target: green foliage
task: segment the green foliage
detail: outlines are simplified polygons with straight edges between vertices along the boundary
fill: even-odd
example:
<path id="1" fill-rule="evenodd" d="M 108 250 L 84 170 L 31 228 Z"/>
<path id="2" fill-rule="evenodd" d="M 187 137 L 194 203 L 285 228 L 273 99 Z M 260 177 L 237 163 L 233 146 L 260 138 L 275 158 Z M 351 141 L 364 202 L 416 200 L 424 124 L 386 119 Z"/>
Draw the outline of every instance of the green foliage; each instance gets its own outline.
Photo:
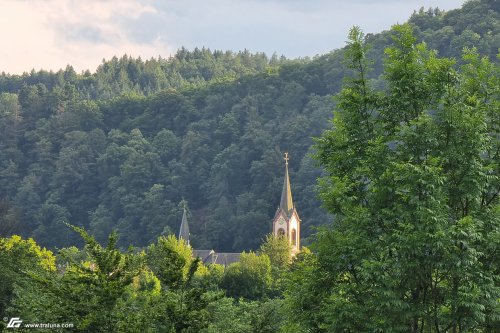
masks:
<path id="1" fill-rule="evenodd" d="M 85 239 L 85 254 L 74 248 L 63 249 L 60 253 L 61 271 L 55 273 L 54 260 L 48 251 L 38 249 L 33 240 L 25 243 L 42 254 L 33 264 L 43 266 L 47 272 L 36 271 L 33 267 L 22 280 L 18 276 L 14 290 L 14 300 L 10 301 L 9 314 L 19 316 L 26 322 L 35 322 L 74 323 L 76 332 L 135 332 L 140 331 L 155 332 L 159 331 L 174 332 L 198 332 L 209 325 L 208 305 L 222 297 L 221 292 L 207 292 L 204 288 L 191 284 L 195 271 L 199 266 L 198 260 L 191 259 L 191 249 L 182 242 L 178 242 L 173 236 L 167 238 L 161 237 L 157 243 L 150 246 L 146 254 L 121 253 L 116 247 L 116 234 L 111 234 L 107 247 L 102 247 L 94 238 L 81 228 L 71 227 Z M 10 252 L 20 242 L 18 238 L 2 240 L 2 245 Z M 198 279 L 208 278 L 209 272 Z M 186 266 L 178 266 L 181 260 Z M 153 271 L 158 271 L 158 278 Z M 144 266 L 146 260 L 149 267 Z"/>
<path id="2" fill-rule="evenodd" d="M 462 66 L 456 70 L 454 60 L 439 57 L 422 43 L 417 44 L 410 25 L 393 26 L 394 45 L 386 49 L 385 69 L 386 89 L 378 92 L 371 89 L 365 75 L 364 42 L 358 28 L 352 29 L 346 54 L 355 74 L 345 85 L 338 97 L 337 113 L 332 127 L 317 140 L 317 157 L 327 174 L 320 182 L 321 197 L 325 205 L 337 217 L 333 226 L 320 230 L 314 245 L 315 255 L 309 255 L 296 262 L 289 277 L 292 288 L 287 293 L 287 304 L 290 309 L 290 329 L 335 332 L 342 331 L 407 332 L 478 331 L 490 332 L 498 328 L 500 287 L 498 277 L 498 265 L 493 263 L 497 256 L 491 249 L 491 234 L 499 233 L 498 212 L 498 150 L 493 152 L 492 147 L 498 147 L 498 68 L 485 57 L 481 59 L 475 49 L 464 51 Z M 304 291 L 295 296 L 295 289 Z"/>
<path id="3" fill-rule="evenodd" d="M 19 227 L 19 221 L 18 212 L 16 212 L 11 203 L 7 199 L 2 199 L 0 202 L 0 237 L 9 235 L 16 231 Z"/>
<path id="4" fill-rule="evenodd" d="M 320 300 L 326 299 L 325 287 L 324 283 L 328 282 L 324 275 L 320 276 L 320 267 L 316 256 L 307 248 L 302 247 L 302 250 L 295 256 L 285 280 L 286 288 L 284 295 L 284 301 L 283 312 L 285 319 L 282 328 L 282 332 L 323 332 L 324 330 L 322 326 L 323 318 L 322 308 L 323 304 Z"/>
<path id="5" fill-rule="evenodd" d="M 213 302 L 221 298 L 222 294 L 214 288 L 220 279 L 221 272 L 216 267 L 207 269 L 203 266 L 198 258 L 194 259 L 192 255 L 192 249 L 182 240 L 177 240 L 173 235 L 166 237 L 159 237 L 157 243 L 149 246 L 146 251 L 146 255 L 148 266 L 163 286 L 163 290 L 160 296 L 155 298 L 154 302 L 149 303 L 154 314 L 152 326 L 166 331 L 185 332 L 198 332 L 203 328 L 207 327 L 210 315 L 207 307 Z"/>
<path id="6" fill-rule="evenodd" d="M 292 256 L 291 255 L 291 246 L 288 241 L 285 237 L 280 237 L 273 234 L 267 234 L 260 248 L 260 253 L 268 256 L 270 260 L 272 267 L 282 271 L 291 263 Z"/>
<path id="7" fill-rule="evenodd" d="M 458 56 L 464 47 L 472 48 L 476 47 L 480 53 L 492 59 L 495 57 L 498 51 L 500 26 L 499 21 L 499 10 L 498 5 L 494 1 L 482 0 L 476 0 L 465 2 L 462 8 L 453 10 L 447 12 L 437 9 L 439 8 L 425 10 L 422 8 L 417 12 L 416 10 L 411 17 L 409 23 L 416 27 L 416 35 L 427 43 L 431 49 L 437 50 L 441 56 L 461 58 Z"/>
<path id="8" fill-rule="evenodd" d="M 252 332 L 257 333 L 274 332 L 278 332 L 282 322 L 282 300 L 277 299 L 264 301 L 249 301 L 240 300 L 235 303 L 231 298 L 224 298 L 211 304 L 208 309 L 211 314 L 211 321 L 208 327 L 200 332 L 207 333 L 225 332 L 230 333 L 243 333 Z"/>
<path id="9" fill-rule="evenodd" d="M 24 240 L 19 236 L 16 235 L 8 238 L 0 238 L 0 281 L 3 281 L 0 285 L 0 314 L 2 318 L 6 316 L 7 312 L 7 308 L 11 305 L 15 284 L 21 284 L 28 280 L 30 274 L 40 272 L 51 272 L 55 271 L 55 258 L 52 252 L 38 246 L 33 239 Z"/>
<path id="10" fill-rule="evenodd" d="M 177 240 L 175 236 L 171 235 L 167 237 L 162 236 L 158 238 L 157 243 L 149 246 L 146 253 L 148 265 L 160 280 L 165 287 L 169 288 L 179 288 L 190 280 L 197 268 L 199 261 L 192 259 L 192 249 L 186 244 L 184 240 Z"/>
<path id="11" fill-rule="evenodd" d="M 284 275 L 287 271 L 292 261 L 292 249 L 288 240 L 284 237 L 279 237 L 269 233 L 264 240 L 260 248 L 260 253 L 269 257 L 270 261 L 272 281 L 273 288 L 278 292 L 285 290 L 286 285 L 283 280 Z"/>
<path id="12" fill-rule="evenodd" d="M 156 276 L 150 271 L 146 269 L 141 271 L 139 275 L 135 277 L 133 282 L 127 289 L 123 296 L 118 301 L 115 310 L 117 318 L 116 331 L 121 332 L 136 332 L 140 331 L 149 332 L 157 332 L 160 328 L 164 331 L 168 332 L 172 325 L 168 320 L 157 320 L 163 317 L 161 313 L 161 287 L 160 282 Z"/>
<path id="13" fill-rule="evenodd" d="M 272 283 L 271 266 L 269 257 L 264 254 L 258 255 L 252 252 L 248 253 L 243 252 L 240 257 L 240 262 L 234 263 L 228 266 L 221 281 L 221 287 L 225 289 L 228 296 L 235 298 L 239 298 L 241 297 L 250 300 L 255 300 L 264 298 L 269 293 Z"/>
<path id="14" fill-rule="evenodd" d="M 116 247 L 116 235 L 110 235 L 107 246 L 103 247 L 83 229 L 71 226 L 73 230 L 79 233 L 85 242 L 86 261 L 79 260 L 80 256 L 75 254 L 75 250 L 64 251 L 66 261 L 62 274 L 43 274 L 34 272 L 26 283 L 17 285 L 15 291 L 16 297 L 9 312 L 13 315 L 21 316 L 26 322 L 45 322 L 74 323 L 77 332 L 116 332 L 119 319 L 117 308 L 129 287 L 142 269 L 143 263 L 141 256 L 121 253 Z"/>

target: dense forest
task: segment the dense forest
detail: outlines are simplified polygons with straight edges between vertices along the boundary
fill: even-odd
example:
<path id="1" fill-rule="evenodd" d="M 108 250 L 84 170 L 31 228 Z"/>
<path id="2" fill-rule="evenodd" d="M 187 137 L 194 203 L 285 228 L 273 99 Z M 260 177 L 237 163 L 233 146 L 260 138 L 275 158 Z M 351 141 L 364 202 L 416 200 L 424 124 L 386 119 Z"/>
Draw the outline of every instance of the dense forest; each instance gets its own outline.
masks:
<path id="1" fill-rule="evenodd" d="M 446 12 L 436 9 L 415 11 L 407 23 L 378 34 L 364 34 L 357 26 L 351 29 L 346 47 L 312 59 L 288 59 L 274 55 L 183 49 L 167 59 L 140 60 L 125 56 L 104 61 L 95 73 L 76 73 L 70 66 L 58 72 L 33 71 L 20 76 L 3 73 L 0 77 L 0 258 L 0 314 L 6 318 L 19 317 L 29 323 L 72 323 L 78 332 L 500 332 L 500 95 L 500 7 L 495 0 L 467 1 L 462 8 Z M 284 168 L 281 153 L 290 152 L 290 173 L 295 203 L 302 220 L 302 236 L 307 247 L 292 259 L 287 241 L 269 236 L 271 220 L 279 201 Z M 188 202 L 193 247 L 243 252 L 240 262 L 226 267 L 204 263 L 192 257 L 191 248 L 175 237 L 181 221 L 183 199 Z"/>
<path id="2" fill-rule="evenodd" d="M 2 94 L 6 148 L 3 152 L 2 197 L 5 205 L 11 212 L 13 230 L 5 230 L 35 237 L 44 246 L 59 247 L 75 244 L 77 240 L 61 222 L 67 222 L 90 229 L 100 240 L 104 240 L 112 229 L 118 229 L 121 245 L 145 246 L 162 233 L 177 232 L 180 223 L 181 211 L 179 204 L 183 197 L 188 201 L 193 216 L 190 220 L 194 246 L 222 250 L 256 249 L 270 227 L 270 222 L 279 199 L 280 180 L 283 170 L 280 149 L 291 150 L 298 170 L 311 142 L 311 136 L 319 135 L 330 115 L 333 104 L 329 95 L 316 95 L 312 86 L 308 92 L 295 79 L 301 77 L 303 69 L 299 62 L 290 62 L 290 69 L 284 70 L 263 55 L 237 54 L 195 50 L 191 52 L 182 50 L 169 60 L 143 62 L 126 57 L 103 64 L 92 78 L 96 84 L 113 90 L 111 99 L 108 92 L 89 92 L 88 77 L 76 75 L 69 69 L 46 77 L 62 80 L 59 84 L 42 83 L 43 73 L 32 73 L 21 81 L 36 79 L 37 83 L 23 83 L 17 91 Z M 174 71 L 173 77 L 183 77 L 181 87 L 157 82 L 157 93 L 150 93 L 150 83 L 143 88 L 130 80 L 137 71 L 137 78 L 147 76 L 150 64 L 165 77 L 165 72 Z M 313 198 L 313 183 L 318 172 L 306 158 L 302 173 L 305 181 L 296 183 L 296 191 Z M 241 235 L 238 226 L 250 223 L 255 225 L 252 235 Z M 312 198 L 309 214 L 304 203 L 303 215 L 311 214 L 320 204 Z M 13 86 L 19 78 L 6 76 L 6 86 Z M 201 74 L 210 71 L 214 78 L 204 81 Z M 226 71 L 217 67 L 230 66 Z M 317 213 L 318 219 L 326 214 Z"/>
<path id="3" fill-rule="evenodd" d="M 316 180 L 322 173 L 310 156 L 312 141 L 326 129 L 335 103 L 332 96 L 339 92 L 344 76 L 350 71 L 344 65 L 344 48 L 313 59 L 290 60 L 274 55 L 270 58 L 263 54 L 237 53 L 195 49 L 191 51 L 181 49 L 171 58 L 143 60 L 126 56 L 103 62 L 95 73 L 77 73 L 70 67 L 55 73 L 42 71 L 16 75 L 1 74 L 0 79 L 0 198 L 3 220 L 0 235 L 21 234 L 51 248 L 78 244 L 78 238 L 65 227 L 64 222 L 86 228 L 102 242 L 112 230 L 118 230 L 120 246 L 144 246 L 155 240 L 158 235 L 178 232 L 182 212 L 179 204 L 183 198 L 189 203 L 194 248 L 236 251 L 257 249 L 264 235 L 269 232 L 271 220 L 278 204 L 283 173 L 282 152 L 287 151 L 291 154 L 290 169 L 295 200 L 302 220 L 302 238 L 308 237 L 315 226 L 327 224 L 332 220 L 316 198 Z M 459 59 L 463 47 L 476 47 L 479 53 L 495 60 L 500 43 L 497 2 L 473 1 L 458 9 L 446 12 L 435 9 L 416 11 L 409 20 L 418 39 L 424 41 L 441 55 Z M 366 56 L 373 62 L 369 77 L 375 87 L 383 87 L 382 67 L 384 50 L 391 42 L 390 32 L 365 36 L 370 46 Z M 243 225 L 252 225 L 250 235 Z"/>

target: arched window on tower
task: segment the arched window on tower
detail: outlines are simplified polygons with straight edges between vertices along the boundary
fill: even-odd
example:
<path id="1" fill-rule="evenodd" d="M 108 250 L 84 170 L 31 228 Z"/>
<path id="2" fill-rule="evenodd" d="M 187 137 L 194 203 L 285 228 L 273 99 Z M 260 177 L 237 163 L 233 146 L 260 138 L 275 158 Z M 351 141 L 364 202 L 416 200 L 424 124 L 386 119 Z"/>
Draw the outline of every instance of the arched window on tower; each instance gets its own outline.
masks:
<path id="1" fill-rule="evenodd" d="M 291 236 L 292 245 L 295 246 L 297 245 L 297 241 L 296 230 L 294 229 L 292 229 Z"/>
<path id="2" fill-rule="evenodd" d="M 279 237 L 284 237 L 285 235 L 285 230 L 283 228 L 279 228 L 277 233 Z"/>

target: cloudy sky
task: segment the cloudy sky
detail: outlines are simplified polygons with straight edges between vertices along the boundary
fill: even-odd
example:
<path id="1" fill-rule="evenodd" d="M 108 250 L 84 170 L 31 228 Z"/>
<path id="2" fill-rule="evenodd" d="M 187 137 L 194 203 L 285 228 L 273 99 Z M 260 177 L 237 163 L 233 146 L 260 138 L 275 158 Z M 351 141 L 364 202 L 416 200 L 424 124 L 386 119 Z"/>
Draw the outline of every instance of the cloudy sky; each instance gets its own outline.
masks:
<path id="1" fill-rule="evenodd" d="M 89 68 L 92 72 L 105 59 L 126 54 L 146 58 L 162 56 L 167 57 L 183 46 L 189 49 L 196 47 L 236 51 L 246 49 L 255 52 L 277 53 L 291 58 L 318 55 L 343 46 L 349 26 L 358 25 L 366 32 L 378 32 L 389 28 L 392 24 L 406 21 L 413 11 L 422 7 L 437 7 L 447 10 L 460 7 L 465 0 L 224 0 L 0 0 L 0 71 L 17 74 L 34 69 L 57 70 L 71 64 L 78 72 Z"/>

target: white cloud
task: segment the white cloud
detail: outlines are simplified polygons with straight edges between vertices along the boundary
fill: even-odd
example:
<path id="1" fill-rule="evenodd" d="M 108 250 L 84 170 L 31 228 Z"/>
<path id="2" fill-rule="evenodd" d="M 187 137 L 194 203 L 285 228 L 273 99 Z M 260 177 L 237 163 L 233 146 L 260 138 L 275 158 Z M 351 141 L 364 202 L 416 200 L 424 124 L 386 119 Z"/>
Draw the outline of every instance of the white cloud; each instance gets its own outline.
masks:
<path id="1" fill-rule="evenodd" d="M 56 70 L 70 63 L 78 72 L 87 69 L 94 70 L 104 58 L 108 59 L 116 55 L 120 56 L 126 54 L 147 58 L 170 54 L 172 50 L 158 37 L 146 43 L 131 40 L 127 34 L 125 25 L 138 19 L 145 14 L 151 14 L 157 12 L 152 6 L 133 0 L 88 0 L 84 1 L 56 0 L 41 0 L 25 1 L 7 0 L 2 2 L 2 10 L 0 14 L 0 38 L 4 44 L 0 52 L 0 71 L 15 73 L 39 69 Z"/>

